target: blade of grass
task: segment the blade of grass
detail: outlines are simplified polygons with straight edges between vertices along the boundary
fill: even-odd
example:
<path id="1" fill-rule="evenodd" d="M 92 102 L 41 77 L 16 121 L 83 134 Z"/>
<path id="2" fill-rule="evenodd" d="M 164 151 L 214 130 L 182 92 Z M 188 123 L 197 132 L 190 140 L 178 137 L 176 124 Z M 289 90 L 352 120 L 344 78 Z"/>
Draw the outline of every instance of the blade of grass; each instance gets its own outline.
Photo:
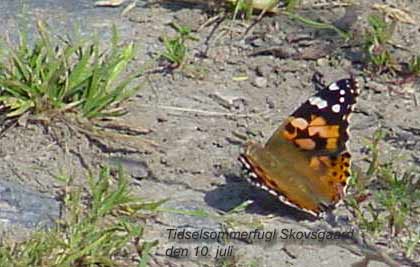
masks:
<path id="1" fill-rule="evenodd" d="M 286 15 L 290 18 L 301 22 L 310 27 L 317 29 L 332 30 L 336 32 L 339 36 L 346 40 L 350 39 L 350 34 L 338 28 L 331 24 L 327 23 L 319 22 L 309 19 L 306 18 L 291 12 L 285 11 L 281 12 Z"/>

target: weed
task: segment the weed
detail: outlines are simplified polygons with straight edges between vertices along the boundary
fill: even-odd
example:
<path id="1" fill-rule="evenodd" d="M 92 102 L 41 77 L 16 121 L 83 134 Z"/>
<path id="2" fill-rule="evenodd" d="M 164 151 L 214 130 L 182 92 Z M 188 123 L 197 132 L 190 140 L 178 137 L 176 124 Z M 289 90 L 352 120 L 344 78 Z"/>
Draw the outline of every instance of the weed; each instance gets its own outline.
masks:
<path id="1" fill-rule="evenodd" d="M 413 74 L 414 75 L 420 75 L 420 55 L 413 55 L 408 65 L 409 73 Z"/>
<path id="2" fill-rule="evenodd" d="M 387 211 L 385 219 L 391 232 L 395 235 L 398 235 L 402 230 L 402 229 L 407 227 L 407 217 L 416 213 L 416 211 L 420 206 L 416 206 L 416 202 L 420 197 L 420 182 L 415 182 L 415 173 L 411 171 L 407 171 L 401 175 L 397 175 L 392 169 L 391 166 L 386 166 L 381 168 L 380 179 L 381 177 L 384 184 L 384 188 L 375 194 L 375 199 L 378 203 L 380 208 L 382 208 Z"/>
<path id="3" fill-rule="evenodd" d="M 407 257 L 412 257 L 416 249 L 420 250 L 420 233 L 418 232 L 414 234 L 412 238 L 411 236 L 408 241 L 407 240 L 405 247 L 406 245 L 406 253 Z"/>
<path id="4" fill-rule="evenodd" d="M 371 158 L 369 167 L 366 173 L 369 179 L 372 176 L 378 168 L 379 164 L 379 157 L 380 151 L 379 144 L 383 139 L 385 136 L 385 132 L 380 128 L 375 131 L 371 140 L 366 146 L 368 150 L 371 154 Z"/>
<path id="5" fill-rule="evenodd" d="M 187 56 L 188 48 L 186 45 L 186 40 L 192 40 L 196 41 L 198 39 L 191 34 L 191 29 L 185 26 L 180 26 L 174 23 L 170 23 L 177 33 L 176 37 L 170 38 L 165 38 L 163 39 L 165 50 L 160 56 L 169 61 L 172 65 L 172 68 L 177 68 L 182 66 Z"/>
<path id="6" fill-rule="evenodd" d="M 142 84 L 131 85 L 134 79 L 143 73 L 146 66 L 135 72 L 125 73 L 126 68 L 135 55 L 135 50 L 133 44 L 122 46 L 118 45 L 119 39 L 115 26 L 113 30 L 110 48 L 102 52 L 98 40 L 89 41 L 79 40 L 75 42 L 66 39 L 60 43 L 51 37 L 42 21 L 37 21 L 38 34 L 35 38 L 33 45 L 29 45 L 24 32 L 20 34 L 20 44 L 16 47 L 8 43 L 6 59 L 0 62 L 0 111 L 12 120 L 16 120 L 21 116 L 25 115 L 26 121 L 52 125 L 55 131 L 62 131 L 64 126 L 76 133 L 81 134 L 100 143 L 105 140 L 136 148 L 154 145 L 131 134 L 125 134 L 115 131 L 126 128 L 130 132 L 136 132 L 135 127 L 124 125 L 115 119 L 127 112 L 121 104 L 138 91 Z"/>
<path id="7" fill-rule="evenodd" d="M 369 28 L 365 32 L 363 39 L 364 45 L 363 45 L 367 63 L 373 68 L 373 70 L 380 73 L 386 70 L 391 70 L 391 71 L 395 68 L 395 64 L 388 47 L 387 42 L 391 39 L 396 25 L 395 21 L 388 23 L 383 16 L 373 14 L 368 16 L 368 20 Z"/>
<path id="8" fill-rule="evenodd" d="M 420 255 L 420 248 L 417 241 L 418 233 L 415 225 L 418 225 L 418 216 L 420 212 L 420 204 L 417 199 L 420 199 L 420 180 L 418 180 L 418 170 L 407 170 L 403 173 L 397 172 L 392 161 L 384 163 L 380 161 L 380 150 L 379 145 L 385 134 L 383 130 L 379 129 L 374 134 L 370 144 L 367 146 L 370 153 L 370 164 L 364 178 L 371 178 L 370 185 L 375 185 L 376 190 L 372 194 L 368 201 L 367 205 L 359 205 L 355 198 L 350 198 L 346 201 L 351 207 L 360 228 L 372 234 L 377 235 L 386 236 L 394 238 L 393 245 L 400 246 L 405 243 L 405 251 L 407 257 L 414 257 Z M 364 174 L 357 174 L 359 179 Z M 367 184 L 365 184 L 364 190 L 366 190 Z"/>
<path id="9" fill-rule="evenodd" d="M 320 22 L 309 19 L 288 11 L 284 11 L 283 13 L 288 16 L 292 19 L 296 20 L 306 25 L 307 26 L 317 29 L 326 30 L 332 30 L 336 32 L 337 34 L 345 40 L 347 40 L 351 37 L 350 34 L 338 28 L 332 24 L 328 23 Z"/>
<path id="10" fill-rule="evenodd" d="M 35 41 L 33 47 L 28 45 L 25 34 L 20 34 L 20 45 L 16 48 L 9 44 L 7 51 L 9 55 L 6 62 L 0 64 L 0 101 L 7 109 L 7 117 L 14 117 L 20 116 L 26 113 L 55 115 L 70 111 L 75 112 L 81 116 L 89 119 L 99 117 L 118 116 L 124 113 L 118 105 L 134 93 L 139 87 L 127 87 L 138 74 L 132 74 L 125 78 L 120 77 L 129 62 L 134 56 L 134 48 L 132 44 L 119 48 L 117 43 L 118 39 L 117 33 L 114 26 L 111 53 L 101 53 L 98 41 L 88 43 L 81 41 L 74 44 L 67 42 L 63 45 L 55 45 L 42 22 L 37 21 L 38 37 Z"/>
<path id="11" fill-rule="evenodd" d="M 237 19 L 238 15 L 242 15 L 242 17 L 247 19 L 250 18 L 254 10 L 258 10 L 264 13 L 266 12 L 273 13 L 278 13 L 279 9 L 277 7 L 279 3 L 279 0 L 260 0 L 256 1 L 248 0 L 226 0 L 227 10 L 233 13 L 233 19 Z M 293 0 L 290 2 L 294 2 L 297 0 Z"/>
<path id="12" fill-rule="evenodd" d="M 131 218 L 140 211 L 149 212 L 154 212 L 161 202 L 145 203 L 129 193 L 126 180 L 120 171 L 117 178 L 118 184 L 115 189 L 111 185 L 111 177 L 107 168 L 103 168 L 97 178 L 89 175 L 89 192 L 86 196 L 80 189 L 73 189 L 65 193 L 64 197 L 65 217 L 57 223 L 56 227 L 45 232 L 34 233 L 31 238 L 26 241 L 12 245 L 4 240 L 1 241 L 0 252 L 0 266 L 55 266 L 59 267 L 70 266 L 128 266 L 131 258 L 126 255 L 127 251 L 136 254 L 140 259 L 139 266 L 147 266 L 148 255 L 152 248 L 157 245 L 157 242 L 147 242 L 143 240 L 143 226 L 132 222 L 129 216 L 123 215 L 123 207 L 135 207 L 130 214 Z"/>
<path id="13" fill-rule="evenodd" d="M 252 2 L 254 1 L 244 0 L 235 0 L 237 1 L 230 2 L 229 8 L 231 10 L 233 10 L 233 19 L 236 19 L 238 15 L 239 14 L 243 14 L 245 18 L 250 18 L 252 14 L 253 10 L 253 7 Z"/>

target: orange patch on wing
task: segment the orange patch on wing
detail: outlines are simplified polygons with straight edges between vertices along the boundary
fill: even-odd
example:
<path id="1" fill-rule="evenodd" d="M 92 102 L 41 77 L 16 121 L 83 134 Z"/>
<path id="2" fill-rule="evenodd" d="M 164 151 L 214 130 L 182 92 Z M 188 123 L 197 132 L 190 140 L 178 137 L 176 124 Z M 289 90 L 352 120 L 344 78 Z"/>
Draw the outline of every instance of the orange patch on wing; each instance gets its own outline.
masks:
<path id="1" fill-rule="evenodd" d="M 308 132 L 310 136 L 313 136 L 317 134 L 322 138 L 338 138 L 339 136 L 339 126 L 337 125 L 333 125 L 329 126 L 311 126 L 308 128 Z"/>
<path id="2" fill-rule="evenodd" d="M 336 202 L 343 197 L 344 193 L 344 188 L 347 183 L 347 179 L 350 174 L 349 169 L 349 164 L 350 160 L 347 155 L 342 154 L 337 159 L 333 159 L 329 157 L 325 156 L 319 157 L 319 160 L 328 167 L 328 173 L 327 177 L 329 185 L 334 187 L 334 195 L 332 195 L 332 202 Z"/>
<path id="3" fill-rule="evenodd" d="M 303 139 L 298 139 L 294 140 L 295 144 L 296 144 L 301 148 L 307 150 L 313 150 L 316 146 L 316 144 L 312 139 L 308 138 L 301 138 Z"/>
<path id="4" fill-rule="evenodd" d="M 310 123 L 310 126 L 325 126 L 327 124 L 325 119 L 323 117 L 319 116 L 317 117 L 312 117 L 312 119 Z"/>
<path id="5" fill-rule="evenodd" d="M 317 158 L 319 157 L 311 157 L 309 165 L 311 165 L 309 166 L 316 170 L 319 169 L 320 163 L 319 159 Z"/>
<path id="6" fill-rule="evenodd" d="M 297 133 L 296 129 L 293 133 L 288 132 L 290 131 L 285 130 L 283 132 L 282 130 L 283 137 L 288 140 L 292 140 L 296 138 L 297 137 Z"/>
<path id="7" fill-rule="evenodd" d="M 290 122 L 292 126 L 293 126 L 301 130 L 303 130 L 307 128 L 308 127 L 308 123 L 305 119 L 301 118 L 298 118 L 294 119 Z"/>
<path id="8" fill-rule="evenodd" d="M 328 138 L 327 140 L 326 149 L 329 150 L 333 150 L 337 149 L 337 138 Z"/>

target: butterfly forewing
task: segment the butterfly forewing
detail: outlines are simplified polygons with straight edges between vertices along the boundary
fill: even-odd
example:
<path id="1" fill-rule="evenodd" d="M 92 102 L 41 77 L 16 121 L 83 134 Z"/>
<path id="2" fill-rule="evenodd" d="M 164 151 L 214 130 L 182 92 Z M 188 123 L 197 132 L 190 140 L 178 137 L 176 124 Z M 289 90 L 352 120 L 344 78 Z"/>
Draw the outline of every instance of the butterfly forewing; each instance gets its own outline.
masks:
<path id="1" fill-rule="evenodd" d="M 312 96 L 297 109 L 276 132 L 267 143 L 268 147 L 273 139 L 279 138 L 275 134 L 281 134 L 281 137 L 291 141 L 299 148 L 303 150 L 310 151 L 316 154 L 337 154 L 346 149 L 345 144 L 349 137 L 348 130 L 348 119 L 356 100 L 358 93 L 358 88 L 356 80 L 352 79 L 342 79 L 330 85 Z"/>

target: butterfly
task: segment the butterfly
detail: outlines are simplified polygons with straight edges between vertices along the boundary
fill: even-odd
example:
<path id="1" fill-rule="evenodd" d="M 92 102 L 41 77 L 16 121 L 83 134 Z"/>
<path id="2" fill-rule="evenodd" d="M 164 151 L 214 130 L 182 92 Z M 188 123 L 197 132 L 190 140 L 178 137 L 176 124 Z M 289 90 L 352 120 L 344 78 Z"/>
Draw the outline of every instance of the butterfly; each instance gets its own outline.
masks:
<path id="1" fill-rule="evenodd" d="M 321 80 L 318 84 L 319 91 L 305 102 L 288 117 L 283 122 L 264 145 L 251 141 L 246 143 L 244 150 L 239 157 L 249 182 L 263 189 L 276 196 L 287 205 L 294 207 L 316 216 L 334 208 L 344 196 L 347 187 L 350 174 L 350 164 L 351 157 L 346 145 L 349 138 L 348 128 L 350 116 L 359 93 L 359 87 L 356 78 L 352 77 L 339 80 L 326 86 Z"/>

